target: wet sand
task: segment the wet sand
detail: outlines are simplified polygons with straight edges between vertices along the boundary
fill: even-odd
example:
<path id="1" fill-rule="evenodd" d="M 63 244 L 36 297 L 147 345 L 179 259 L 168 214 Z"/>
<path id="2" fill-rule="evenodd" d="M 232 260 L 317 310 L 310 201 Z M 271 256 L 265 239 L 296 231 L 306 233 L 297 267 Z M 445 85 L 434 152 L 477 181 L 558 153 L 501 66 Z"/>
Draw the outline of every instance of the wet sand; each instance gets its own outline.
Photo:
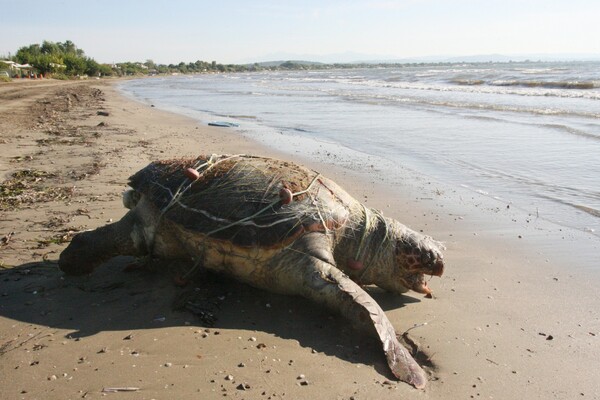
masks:
<path id="1" fill-rule="evenodd" d="M 207 127 L 194 120 L 131 101 L 120 94 L 111 81 L 70 82 L 36 81 L 0 84 L 0 171 L 3 183 L 0 207 L 0 399 L 50 399 L 118 397 L 122 399 L 199 398 L 291 399 L 492 398 L 562 399 L 600 398 L 600 375 L 595 367 L 600 355 L 600 301 L 596 293 L 598 242 L 591 236 L 546 225 L 543 221 L 491 203 L 481 203 L 474 209 L 449 188 L 442 189 L 424 179 L 390 184 L 364 166 L 344 168 L 307 161 L 301 154 L 285 155 L 238 136 L 233 130 Z M 398 298 L 373 289 L 372 293 L 400 333 L 407 331 L 432 362 L 430 382 L 423 392 L 393 379 L 376 344 L 354 332 L 346 321 L 300 299 L 266 293 L 225 279 L 208 277 L 210 285 L 197 285 L 210 301 L 205 313 L 176 309 L 177 299 L 195 288 L 175 286 L 171 272 L 123 271 L 132 260 L 118 257 L 87 277 L 67 278 L 57 269 L 56 258 L 75 232 L 100 226 L 125 214 L 120 198 L 129 176 L 152 160 L 203 153 L 251 153 L 301 161 L 333 178 L 357 198 L 412 227 L 446 242 L 446 275 L 428 282 L 435 294 L 434 300 L 412 292 Z M 212 314 L 218 318 L 212 327 L 208 323 Z"/>

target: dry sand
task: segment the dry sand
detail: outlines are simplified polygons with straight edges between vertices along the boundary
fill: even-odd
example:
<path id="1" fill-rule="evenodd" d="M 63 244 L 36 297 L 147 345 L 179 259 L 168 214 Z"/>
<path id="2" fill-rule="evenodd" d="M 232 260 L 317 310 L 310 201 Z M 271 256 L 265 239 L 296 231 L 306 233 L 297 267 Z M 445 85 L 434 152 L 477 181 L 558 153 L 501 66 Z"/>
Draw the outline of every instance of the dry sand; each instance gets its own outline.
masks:
<path id="1" fill-rule="evenodd" d="M 165 112 L 122 97 L 110 81 L 76 82 L 30 81 L 0 85 L 0 171 L 1 175 L 0 222 L 0 399 L 74 399 L 83 398 L 154 399 L 223 398 L 248 399 L 589 399 L 600 398 L 600 301 L 597 294 L 599 245 L 597 239 L 581 233 L 565 231 L 496 204 L 477 204 L 476 211 L 450 189 L 442 191 L 426 180 L 385 185 L 381 177 L 303 160 L 300 153 L 285 156 L 241 137 L 231 130 L 205 127 L 197 121 Z M 370 206 L 446 243 L 447 273 L 429 282 L 436 296 L 430 300 L 412 292 L 400 297 L 372 291 L 400 333 L 407 331 L 434 364 L 427 389 L 420 391 L 393 379 L 376 344 L 356 334 L 346 321 L 301 299 L 269 294 L 231 281 L 211 278 L 211 284 L 197 286 L 211 300 L 202 319 L 188 310 L 173 310 L 176 297 L 192 289 L 176 287 L 169 272 L 123 271 L 130 259 L 117 258 L 86 278 L 65 277 L 57 268 L 56 259 L 74 232 L 99 226 L 124 215 L 121 198 L 128 176 L 154 159 L 219 152 L 251 153 L 296 159 L 324 172 Z M 212 311 L 218 319 L 211 328 L 206 322 Z M 106 393 L 111 387 L 122 391 Z"/>

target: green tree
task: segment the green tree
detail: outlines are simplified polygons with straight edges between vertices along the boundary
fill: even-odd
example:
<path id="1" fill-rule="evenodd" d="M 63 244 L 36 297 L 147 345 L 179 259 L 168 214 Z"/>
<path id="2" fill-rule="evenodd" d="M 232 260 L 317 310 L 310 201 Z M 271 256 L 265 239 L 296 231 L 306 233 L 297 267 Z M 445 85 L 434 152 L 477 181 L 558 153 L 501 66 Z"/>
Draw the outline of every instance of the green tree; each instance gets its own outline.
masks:
<path id="1" fill-rule="evenodd" d="M 62 52 L 61 48 L 55 43 L 54 42 L 44 41 L 41 46 L 39 51 L 43 54 L 61 54 Z"/>
<path id="2" fill-rule="evenodd" d="M 57 42 L 45 41 L 41 44 L 34 44 L 22 47 L 18 50 L 14 58 L 18 62 L 23 64 L 28 63 L 34 66 L 37 71 L 44 74 L 55 72 L 61 72 L 70 75 L 82 75 L 86 74 L 96 76 L 99 74 L 108 75 L 112 75 L 112 69 L 108 66 L 102 66 L 91 58 L 87 57 L 82 49 L 78 49 L 76 45 L 69 39 L 64 42 Z"/>
<path id="3" fill-rule="evenodd" d="M 153 60 L 149 59 L 148 58 L 144 64 L 146 66 L 150 69 L 156 69 L 156 65 Z"/>
<path id="4" fill-rule="evenodd" d="M 73 54 L 79 57 L 83 57 L 84 55 L 84 51 L 80 49 L 78 49 L 74 43 L 69 40 L 64 41 L 66 42 L 60 43 L 62 42 L 56 42 L 57 46 L 61 49 L 63 54 Z"/>
<path id="5" fill-rule="evenodd" d="M 68 53 L 63 56 L 63 62 L 66 66 L 66 73 L 69 75 L 84 75 L 86 72 L 87 63 L 85 58 L 80 57 L 72 53 Z"/>
<path id="6" fill-rule="evenodd" d="M 41 49 L 39 44 L 32 44 L 32 45 L 19 48 L 15 56 L 15 61 L 19 63 L 24 64 L 31 62 L 37 57 L 41 54 Z"/>

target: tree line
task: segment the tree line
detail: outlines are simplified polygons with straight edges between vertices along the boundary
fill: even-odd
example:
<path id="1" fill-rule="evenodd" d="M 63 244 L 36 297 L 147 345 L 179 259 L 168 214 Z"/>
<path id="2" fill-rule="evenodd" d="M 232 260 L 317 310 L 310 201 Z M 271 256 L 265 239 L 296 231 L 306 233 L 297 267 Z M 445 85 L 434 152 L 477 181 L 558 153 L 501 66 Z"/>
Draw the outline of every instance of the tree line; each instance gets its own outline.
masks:
<path id="1" fill-rule="evenodd" d="M 9 58 L 10 61 L 33 66 L 35 73 L 56 78 L 69 78 L 79 76 L 126 76 L 168 74 L 180 73 L 185 74 L 227 72 L 247 72 L 267 70 L 311 70 L 357 68 L 387 66 L 397 66 L 397 64 L 330 64 L 296 61 L 286 61 L 265 63 L 243 64 L 222 64 L 214 61 L 208 62 L 199 60 L 194 62 L 174 64 L 157 64 L 150 60 L 143 62 L 127 62 L 112 64 L 102 64 L 97 62 L 92 58 L 86 56 L 84 51 L 76 46 L 72 41 L 67 40 L 63 42 L 57 42 L 45 41 L 41 44 L 33 44 L 19 48 L 15 55 Z M 0 69 L 8 69 L 8 65 L 0 61 Z"/>
<path id="2" fill-rule="evenodd" d="M 194 62 L 174 64 L 157 64 L 150 60 L 143 62 L 127 62 L 112 64 L 103 64 L 96 62 L 93 58 L 86 56 L 84 51 L 76 46 L 72 41 L 67 40 L 63 42 L 44 41 L 40 44 L 33 44 L 19 48 L 14 56 L 8 57 L 6 61 L 12 61 L 21 64 L 28 64 L 32 66 L 35 73 L 58 78 L 64 77 L 66 78 L 78 76 L 120 76 L 166 74 L 180 73 L 182 74 L 212 72 L 238 72 L 253 71 L 265 69 L 257 64 L 244 65 L 234 64 L 222 64 L 215 61 L 208 62 L 199 60 Z M 9 65 L 0 60 L 0 69 L 7 70 Z M 13 70 L 13 75 L 18 73 Z"/>
<path id="3" fill-rule="evenodd" d="M 76 46 L 72 41 L 68 40 L 61 42 L 46 41 L 19 48 L 14 56 L 8 57 L 6 61 L 12 61 L 21 64 L 28 64 L 32 66 L 35 74 L 40 74 L 57 78 L 66 78 L 80 76 L 121 76 L 167 74 L 179 73 L 184 74 L 210 72 L 241 72 L 265 69 L 257 64 L 246 65 L 232 64 L 221 64 L 214 61 L 208 62 L 199 60 L 194 62 L 174 64 L 157 64 L 150 60 L 143 62 L 127 62 L 112 64 L 102 64 L 90 57 L 86 56 L 84 51 Z M 8 69 L 8 64 L 0 61 L 0 69 Z M 13 71 L 13 75 L 17 75 L 18 71 Z"/>

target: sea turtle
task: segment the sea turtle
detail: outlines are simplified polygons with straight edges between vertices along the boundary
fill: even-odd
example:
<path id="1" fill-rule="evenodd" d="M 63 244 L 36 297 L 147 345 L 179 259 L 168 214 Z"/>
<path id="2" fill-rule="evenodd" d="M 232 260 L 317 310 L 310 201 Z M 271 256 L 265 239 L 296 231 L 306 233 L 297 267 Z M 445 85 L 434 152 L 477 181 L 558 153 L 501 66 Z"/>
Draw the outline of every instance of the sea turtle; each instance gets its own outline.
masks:
<path id="1" fill-rule="evenodd" d="M 444 268 L 441 244 L 363 205 L 331 180 L 316 172 L 290 162 L 248 155 L 214 155 L 154 162 L 130 177 L 129 184 L 133 189 L 124 193 L 124 205 L 131 210 L 118 222 L 76 235 L 60 256 L 59 265 L 64 272 L 75 275 L 91 273 L 96 266 L 117 255 L 150 256 L 159 258 L 188 260 L 201 267 L 220 272 L 256 287 L 280 293 L 303 296 L 340 313 L 380 341 L 390 367 L 396 377 L 421 389 L 426 383 L 426 374 L 397 339 L 394 328 L 378 304 L 361 286 L 373 284 L 397 294 L 410 290 L 431 295 L 424 275 L 441 276 Z"/>

